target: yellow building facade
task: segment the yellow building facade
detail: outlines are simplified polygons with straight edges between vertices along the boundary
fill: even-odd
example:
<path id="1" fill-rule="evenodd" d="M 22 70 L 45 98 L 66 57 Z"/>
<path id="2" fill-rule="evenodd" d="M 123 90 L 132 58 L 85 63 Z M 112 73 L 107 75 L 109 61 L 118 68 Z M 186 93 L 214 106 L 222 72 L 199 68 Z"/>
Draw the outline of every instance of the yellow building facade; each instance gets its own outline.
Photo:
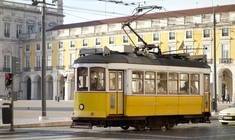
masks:
<path id="1" fill-rule="evenodd" d="M 207 60 L 211 67 L 211 93 L 215 94 L 212 96 L 217 96 L 219 101 L 225 100 L 229 94 L 231 102 L 235 100 L 235 90 L 232 88 L 235 87 L 235 28 L 235 5 L 224 5 L 226 6 L 211 7 L 176 11 L 147 14 L 130 23 L 131 26 L 138 34 L 142 38 L 149 44 L 153 44 L 161 48 L 162 53 L 188 53 L 191 55 L 207 55 Z M 47 68 L 46 75 L 46 87 L 47 99 L 55 99 L 72 100 L 73 96 L 74 86 L 73 61 L 79 57 L 79 48 L 90 47 L 118 46 L 127 45 L 141 46 L 144 44 L 137 37 L 137 36 L 126 27 L 125 28 L 130 38 L 123 32 L 122 25 L 131 17 L 123 17 L 119 18 L 108 19 L 71 24 L 61 25 L 46 31 L 46 64 Z M 29 34 L 33 37 L 29 40 L 22 43 L 21 55 L 22 65 L 21 85 L 23 90 L 22 97 L 29 99 L 40 99 L 41 63 L 41 52 L 42 48 L 40 38 L 36 39 L 36 34 Z M 214 93 L 213 84 L 214 71 L 213 67 L 214 57 L 214 48 L 216 48 L 217 94 Z M 214 47 L 214 30 L 216 38 L 216 47 Z M 212 14 L 215 10 L 215 16 Z M 214 29 L 214 24 L 216 28 Z"/>

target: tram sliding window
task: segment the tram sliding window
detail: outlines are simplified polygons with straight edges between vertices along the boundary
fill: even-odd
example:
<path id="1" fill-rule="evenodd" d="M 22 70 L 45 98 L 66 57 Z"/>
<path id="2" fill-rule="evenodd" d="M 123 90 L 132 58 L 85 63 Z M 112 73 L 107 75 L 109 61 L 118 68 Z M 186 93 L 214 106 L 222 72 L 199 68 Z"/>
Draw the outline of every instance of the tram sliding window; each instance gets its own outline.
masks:
<path id="1" fill-rule="evenodd" d="M 204 92 L 208 92 L 209 94 L 210 81 L 210 76 L 208 75 L 204 75 Z"/>
<path id="2" fill-rule="evenodd" d="M 178 92 L 178 73 L 169 73 L 169 93 L 172 94 L 177 94 Z"/>
<path id="3" fill-rule="evenodd" d="M 190 88 L 190 92 L 193 94 L 199 94 L 199 74 L 191 74 L 190 77 L 191 75 Z"/>
<path id="4" fill-rule="evenodd" d="M 84 67 L 81 67 L 77 69 L 77 87 L 78 91 L 87 91 L 88 89 L 88 68 Z"/>
<path id="5" fill-rule="evenodd" d="M 183 94 L 188 94 L 189 92 L 189 74 L 181 73 L 180 76 L 180 93 Z"/>
<path id="6" fill-rule="evenodd" d="M 104 91 L 105 87 L 105 68 L 97 67 L 94 67 L 90 68 L 90 90 L 95 91 Z"/>
<path id="7" fill-rule="evenodd" d="M 157 94 L 166 94 L 167 92 L 167 73 L 165 72 L 158 72 L 157 75 Z"/>
<path id="8" fill-rule="evenodd" d="M 143 94 L 143 72 L 141 71 L 133 71 L 132 74 L 132 92 L 135 93 L 139 94 Z"/>
<path id="9" fill-rule="evenodd" d="M 155 88 L 156 90 L 155 85 L 156 87 L 155 80 L 155 72 L 145 72 L 145 93 L 150 94 L 155 94 Z"/>

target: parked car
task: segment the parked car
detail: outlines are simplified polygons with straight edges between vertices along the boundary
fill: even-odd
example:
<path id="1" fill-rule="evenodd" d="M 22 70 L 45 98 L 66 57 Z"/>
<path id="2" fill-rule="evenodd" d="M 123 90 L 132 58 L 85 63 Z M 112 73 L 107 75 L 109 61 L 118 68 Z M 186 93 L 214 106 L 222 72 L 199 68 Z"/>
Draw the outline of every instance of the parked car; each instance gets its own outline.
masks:
<path id="1" fill-rule="evenodd" d="M 219 114 L 218 118 L 219 122 L 220 122 L 224 125 L 227 125 L 229 123 L 235 122 L 235 103 L 234 103 L 228 108 L 220 111 Z"/>

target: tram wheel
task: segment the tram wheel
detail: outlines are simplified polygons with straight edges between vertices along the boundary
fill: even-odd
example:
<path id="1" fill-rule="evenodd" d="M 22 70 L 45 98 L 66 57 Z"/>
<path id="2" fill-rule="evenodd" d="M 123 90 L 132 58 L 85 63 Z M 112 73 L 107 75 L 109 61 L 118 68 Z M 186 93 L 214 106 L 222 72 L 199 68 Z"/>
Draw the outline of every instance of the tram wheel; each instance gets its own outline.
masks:
<path id="1" fill-rule="evenodd" d="M 228 123 L 226 122 L 222 122 L 222 125 L 228 125 Z"/>
<path id="2" fill-rule="evenodd" d="M 165 124 L 165 128 L 168 129 L 172 129 L 174 127 L 174 123 L 167 123 L 169 124 Z"/>
<path id="3" fill-rule="evenodd" d="M 150 130 L 160 130 L 161 128 L 161 126 L 152 126 L 151 125 Z"/>
<path id="4" fill-rule="evenodd" d="M 129 126 L 121 126 L 122 129 L 125 130 L 129 129 Z"/>
<path id="5" fill-rule="evenodd" d="M 135 129 L 139 131 L 144 131 L 145 130 L 145 126 L 144 126 L 138 125 L 140 126 L 136 126 Z"/>

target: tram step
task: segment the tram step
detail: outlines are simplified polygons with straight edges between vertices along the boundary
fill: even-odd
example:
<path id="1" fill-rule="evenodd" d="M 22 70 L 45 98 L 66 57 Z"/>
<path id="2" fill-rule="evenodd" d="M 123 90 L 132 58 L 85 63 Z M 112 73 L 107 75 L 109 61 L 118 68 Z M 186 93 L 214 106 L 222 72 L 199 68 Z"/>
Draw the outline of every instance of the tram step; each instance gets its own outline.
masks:
<path id="1" fill-rule="evenodd" d="M 69 127 L 72 128 L 77 128 L 88 129 L 92 129 L 92 127 L 90 123 L 84 123 L 76 122 L 72 122 L 71 126 Z"/>

